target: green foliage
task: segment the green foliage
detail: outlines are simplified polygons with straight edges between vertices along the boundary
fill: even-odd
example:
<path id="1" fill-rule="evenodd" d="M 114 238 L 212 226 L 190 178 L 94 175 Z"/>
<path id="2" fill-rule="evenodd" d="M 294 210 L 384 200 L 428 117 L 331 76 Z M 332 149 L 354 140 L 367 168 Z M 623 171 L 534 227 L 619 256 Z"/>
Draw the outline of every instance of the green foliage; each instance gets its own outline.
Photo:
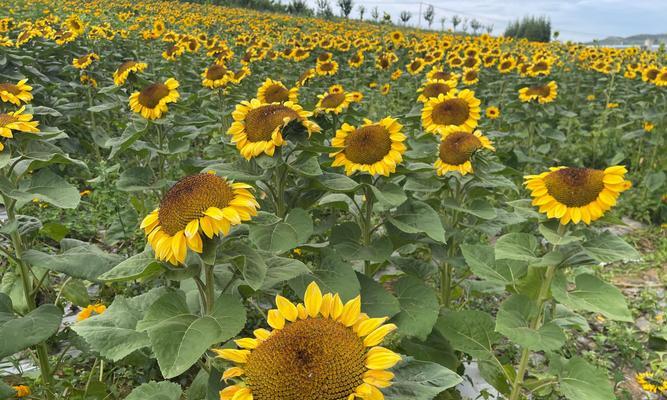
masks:
<path id="1" fill-rule="evenodd" d="M 527 16 L 518 21 L 518 19 L 507 25 L 504 36 L 515 38 L 524 38 L 531 41 L 542 42 L 549 42 L 551 39 L 551 23 L 547 17 L 541 17 Z"/>

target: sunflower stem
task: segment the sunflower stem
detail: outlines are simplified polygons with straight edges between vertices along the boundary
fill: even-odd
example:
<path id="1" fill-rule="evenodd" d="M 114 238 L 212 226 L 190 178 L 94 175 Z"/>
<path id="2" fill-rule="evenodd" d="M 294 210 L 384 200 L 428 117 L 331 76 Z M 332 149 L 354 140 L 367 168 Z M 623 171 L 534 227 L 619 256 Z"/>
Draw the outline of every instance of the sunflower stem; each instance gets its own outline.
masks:
<path id="1" fill-rule="evenodd" d="M 205 308 L 206 314 L 210 314 L 213 308 L 215 300 L 215 290 L 214 269 L 213 265 L 204 264 L 205 276 L 205 281 L 206 297 L 205 295 L 206 302 L 206 306 Z"/>
<path id="2" fill-rule="evenodd" d="M 536 330 L 540 328 L 543 319 L 546 303 L 550 297 L 549 293 L 552 281 L 555 275 L 556 269 L 556 265 L 550 265 L 547 269 L 541 284 L 536 304 L 538 308 L 538 312 L 530 322 L 529 325 L 531 329 Z M 528 348 L 524 348 L 521 354 L 517 374 L 512 385 L 510 400 L 517 400 L 521 394 L 524 378 L 528 365 L 529 359 L 531 352 Z M 566 225 L 559 224 L 558 235 L 563 236 L 566 231 Z M 556 250 L 558 246 L 553 244 L 552 251 Z"/>
<path id="3" fill-rule="evenodd" d="M 365 201 L 363 205 L 362 222 L 361 226 L 362 228 L 362 239 L 364 246 L 368 247 L 371 243 L 371 234 L 372 214 L 374 203 L 374 197 L 371 189 L 369 185 L 364 185 L 363 193 L 364 192 Z M 364 272 L 367 276 L 371 276 L 373 273 L 369 260 L 364 260 Z"/>

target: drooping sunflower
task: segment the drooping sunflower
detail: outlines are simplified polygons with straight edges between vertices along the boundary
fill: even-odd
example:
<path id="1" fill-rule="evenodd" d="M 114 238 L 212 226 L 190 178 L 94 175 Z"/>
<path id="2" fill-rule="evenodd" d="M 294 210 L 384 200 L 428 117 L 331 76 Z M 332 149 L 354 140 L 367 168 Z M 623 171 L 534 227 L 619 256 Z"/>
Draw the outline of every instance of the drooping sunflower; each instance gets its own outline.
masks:
<path id="1" fill-rule="evenodd" d="M 469 132 L 450 127 L 444 132 L 442 141 L 439 146 L 439 151 L 438 158 L 434 164 L 435 169 L 438 176 L 442 176 L 449 172 L 457 171 L 462 175 L 473 173 L 473 169 L 471 160 L 474 153 L 483 148 L 496 151 L 489 139 L 482 135 L 480 131 Z"/>
<path id="2" fill-rule="evenodd" d="M 333 167 L 344 166 L 347 175 L 351 175 L 358 170 L 374 175 L 382 175 L 387 176 L 391 173 L 395 172 L 396 166 L 402 162 L 402 155 L 407 149 L 404 143 L 406 136 L 401 132 L 402 126 L 395 118 L 387 117 L 376 123 L 365 118 L 364 124 L 357 128 L 346 123 L 338 130 L 331 143 L 332 147 L 337 147 L 342 149 L 329 155 L 335 160 L 331 163 Z"/>
<path id="3" fill-rule="evenodd" d="M 99 56 L 95 53 L 90 53 L 81 57 L 73 59 L 72 64 L 75 68 L 80 69 L 85 69 L 92 64 L 93 61 L 99 60 Z"/>
<path id="4" fill-rule="evenodd" d="M 295 84 L 296 87 L 301 87 L 305 85 L 308 81 L 316 76 L 316 72 L 314 68 L 309 68 L 300 75 L 296 83 Z"/>
<path id="5" fill-rule="evenodd" d="M 348 108 L 351 102 L 354 100 L 352 95 L 350 93 L 342 92 L 331 93 L 327 92 L 318 96 L 318 103 L 316 104 L 315 111 L 317 113 L 330 113 L 339 114 Z"/>
<path id="6" fill-rule="evenodd" d="M 213 89 L 225 86 L 231 79 L 233 72 L 229 70 L 222 64 L 218 63 L 214 63 L 204 70 L 202 74 L 202 86 Z"/>
<path id="7" fill-rule="evenodd" d="M 289 89 L 281 82 L 267 78 L 265 82 L 259 87 L 257 94 L 257 99 L 263 103 L 280 103 L 289 101 L 296 103 L 298 99 L 298 87 L 296 87 Z"/>
<path id="8" fill-rule="evenodd" d="M 338 70 L 339 66 L 336 61 L 331 60 L 324 62 L 318 62 L 315 69 L 317 74 L 323 76 L 332 76 L 336 74 Z"/>
<path id="9" fill-rule="evenodd" d="M 134 61 L 124 61 L 113 74 L 113 78 L 115 86 L 120 86 L 124 85 L 128 77 L 132 73 L 137 73 L 142 71 L 148 67 L 148 64 L 146 63 Z"/>
<path id="10" fill-rule="evenodd" d="M 130 97 L 130 106 L 131 110 L 142 115 L 145 119 L 157 119 L 162 117 L 168 110 L 167 104 L 175 102 L 179 99 L 180 95 L 176 89 L 179 87 L 179 82 L 172 78 L 168 78 L 164 83 L 157 82 L 146 87 L 140 92 L 134 92 Z"/>
<path id="11" fill-rule="evenodd" d="M 27 104 L 34 98 L 30 92 L 32 91 L 32 86 L 26 85 L 27 79 L 24 79 L 15 84 L 5 82 L 0 84 L 0 99 L 4 102 L 8 102 L 13 104 L 17 106 L 20 106 L 22 102 Z"/>
<path id="12" fill-rule="evenodd" d="M 459 91 L 452 89 L 447 95 L 441 94 L 436 98 L 432 98 L 426 102 L 422 112 L 422 124 L 427 132 L 436 133 L 442 133 L 446 127 L 453 126 L 459 129 L 471 131 L 476 127 L 480 116 L 480 100 L 476 98 L 473 91 L 466 89 Z"/>
<path id="13" fill-rule="evenodd" d="M 418 101 L 425 103 L 429 100 L 433 98 L 437 98 L 440 94 L 447 95 L 451 90 L 455 88 L 451 81 L 439 80 L 428 80 L 417 91 L 419 94 Z"/>
<path id="14" fill-rule="evenodd" d="M 561 224 L 565 225 L 570 222 L 577 224 L 581 221 L 588 224 L 602 217 L 604 213 L 614 206 L 620 193 L 631 187 L 631 182 L 624 179 L 627 169 L 623 166 L 614 166 L 601 170 L 585 168 L 565 167 L 550 167 L 550 171 L 524 177 L 524 183 L 531 192 L 533 199 L 532 204 L 539 207 L 539 212 L 546 214 L 548 218 L 559 218 Z"/>
<path id="15" fill-rule="evenodd" d="M 169 262 L 174 265 L 184 264 L 188 248 L 200 254 L 203 248 L 202 233 L 209 238 L 222 234 L 227 235 L 232 227 L 250 219 L 257 214 L 258 203 L 250 191 L 252 187 L 244 183 L 235 183 L 211 173 L 203 173 L 183 178 L 166 192 L 158 207 L 144 218 L 140 226 L 144 231 L 157 259 Z"/>
<path id="16" fill-rule="evenodd" d="M 246 78 L 251 75 L 252 71 L 245 64 L 241 69 L 235 72 L 231 75 L 229 79 L 231 83 L 238 84 Z"/>
<path id="17" fill-rule="evenodd" d="M 529 102 L 535 100 L 537 100 L 540 104 L 544 104 L 552 102 L 556 99 L 557 95 L 557 89 L 558 87 L 555 81 L 551 81 L 545 85 L 539 85 L 528 87 L 521 88 L 519 91 L 519 99 L 523 102 Z"/>
<path id="18" fill-rule="evenodd" d="M 234 121 L 226 133 L 232 136 L 232 140 L 246 161 L 263 153 L 272 157 L 276 147 L 282 146 L 284 139 L 282 135 L 282 129 L 292 121 L 298 121 L 307 131 L 309 135 L 321 131 L 321 127 L 308 119 L 312 114 L 297 104 L 290 102 L 281 103 L 263 104 L 257 99 L 253 99 L 249 102 L 244 101 L 237 105 L 235 110 L 232 114 Z"/>
<path id="19" fill-rule="evenodd" d="M 395 324 L 385 324 L 387 318 L 371 318 L 361 312 L 361 300 L 359 296 L 344 304 L 338 294 L 327 293 L 323 295 L 314 281 L 306 289 L 303 304 L 295 304 L 280 295 L 276 296 L 277 308 L 269 311 L 267 321 L 272 330 L 258 329 L 254 331 L 254 337 L 235 340 L 240 349 L 213 349 L 218 356 L 237 364 L 223 372 L 223 379 L 235 380 L 235 384 L 228 386 L 220 392 L 220 400 L 351 400 L 358 398 L 373 400 L 383 400 L 384 396 L 380 390 L 391 385 L 394 374 L 389 371 L 401 358 L 399 354 L 380 346 L 386 336 L 397 328 Z"/>
<path id="20" fill-rule="evenodd" d="M 38 121 L 32 121 L 33 115 L 29 114 L 22 114 L 26 107 L 24 106 L 17 111 L 4 114 L 0 112 L 0 137 L 9 138 L 13 138 L 13 131 L 29 133 L 38 133 L 39 129 L 37 127 L 39 123 Z M 0 142 L 0 151 L 4 150 L 4 145 Z"/>

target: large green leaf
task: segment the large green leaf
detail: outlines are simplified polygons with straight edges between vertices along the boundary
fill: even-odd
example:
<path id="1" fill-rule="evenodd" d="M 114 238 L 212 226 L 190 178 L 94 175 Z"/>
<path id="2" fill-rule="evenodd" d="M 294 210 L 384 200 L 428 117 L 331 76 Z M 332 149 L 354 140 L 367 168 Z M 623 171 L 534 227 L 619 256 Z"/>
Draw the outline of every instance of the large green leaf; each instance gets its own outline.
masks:
<path id="1" fill-rule="evenodd" d="M 496 319 L 496 331 L 502 334 L 517 344 L 532 351 L 549 351 L 558 349 L 565 343 L 565 336 L 561 328 L 552 321 L 545 324 L 536 329 L 530 323 L 536 318 L 539 311 L 536 303 L 528 297 L 524 295 L 512 295 L 502 303 L 498 312 Z"/>
<path id="2" fill-rule="evenodd" d="M 150 346 L 150 341 L 146 332 L 140 332 L 136 330 L 136 325 L 143 318 L 147 308 L 166 292 L 166 288 L 156 288 L 146 293 L 129 299 L 122 296 L 116 296 L 113 302 L 104 313 L 92 317 L 72 325 L 71 328 L 84 339 L 93 350 L 109 360 L 117 361 L 139 349 Z"/>
<path id="3" fill-rule="evenodd" d="M 250 232 L 249 237 L 258 248 L 276 253 L 282 253 L 295 248 L 299 245 L 299 234 L 293 226 L 285 222 L 279 222 L 272 225 L 264 225 L 254 224 L 250 226 Z"/>
<path id="4" fill-rule="evenodd" d="M 537 252 L 539 245 L 536 239 L 532 234 L 524 233 L 509 233 L 498 238 L 495 245 L 495 258 L 498 260 L 504 259 L 533 262 L 538 260 Z"/>
<path id="5" fill-rule="evenodd" d="M 403 232 L 411 234 L 420 233 L 424 233 L 432 239 L 441 243 L 445 243 L 445 231 L 443 227 L 438 214 L 427 204 L 423 202 L 415 200 L 407 201 L 397 209 L 396 213 L 391 216 L 389 220 L 394 226 Z"/>
<path id="6" fill-rule="evenodd" d="M 455 386 L 462 382 L 462 378 L 452 371 L 441 365 L 431 362 L 413 360 L 409 360 L 400 364 L 393 370 L 395 377 L 391 386 L 383 390 L 386 399 L 391 400 L 431 400 L 445 390 Z"/>
<path id="7" fill-rule="evenodd" d="M 390 293 L 379 283 L 370 277 L 357 272 L 357 278 L 359 281 L 361 289 L 360 291 L 362 304 L 362 311 L 367 314 L 372 318 L 391 317 L 395 315 L 401 311 L 400 305 L 398 299 Z"/>
<path id="8" fill-rule="evenodd" d="M 400 352 L 421 361 L 435 362 L 451 370 L 456 371 L 460 364 L 459 356 L 448 340 L 443 335 L 439 330 L 433 329 L 426 341 L 422 341 L 415 339 L 403 339 L 400 343 Z"/>
<path id="9" fill-rule="evenodd" d="M 463 244 L 460 248 L 467 264 L 471 269 L 473 273 L 483 279 L 505 285 L 516 285 L 517 281 L 527 273 L 527 263 L 523 261 L 511 260 L 495 260 L 495 252 L 493 247 L 485 245 L 473 245 Z"/>
<path id="10" fill-rule="evenodd" d="M 145 383 L 133 390 L 124 400 L 177 400 L 181 399 L 182 391 L 181 385 L 168 381 L 156 382 L 153 381 Z"/>
<path id="11" fill-rule="evenodd" d="M 360 184 L 348 177 L 344 175 L 333 173 L 325 173 L 317 178 L 317 182 L 325 188 L 335 192 L 351 192 L 356 190 L 360 185 Z"/>
<path id="12" fill-rule="evenodd" d="M 317 282 L 323 293 L 338 293 L 344 301 L 350 300 L 359 294 L 360 290 L 360 285 L 357 279 L 355 271 L 349 263 L 344 261 L 338 254 L 327 249 L 322 251 L 322 257 L 319 263 L 315 263 L 310 274 L 303 274 L 289 282 L 290 287 L 300 296 L 304 294 L 308 284 L 313 281 Z"/>
<path id="13" fill-rule="evenodd" d="M 36 199 L 53 205 L 60 208 L 72 209 L 78 206 L 80 199 L 79 190 L 64 179 L 47 169 L 41 169 L 31 177 L 30 181 L 25 181 L 18 190 L 15 189 L 7 193 L 8 196 L 17 200 L 22 203 L 27 203 Z"/>
<path id="14" fill-rule="evenodd" d="M 455 349 L 472 355 L 479 358 L 493 352 L 493 346 L 498 342 L 501 337 L 495 330 L 495 322 L 492 316 L 482 311 L 474 310 L 463 310 L 461 311 L 448 311 L 438 319 L 435 329 L 442 333 Z"/>
<path id="15" fill-rule="evenodd" d="M 41 306 L 22 317 L 9 320 L 0 326 L 0 359 L 18 352 L 29 347 L 36 345 L 44 341 L 56 333 L 59 329 L 62 317 L 62 311 L 54 305 L 50 304 L 41 305 Z"/>
<path id="16" fill-rule="evenodd" d="M 568 360 L 553 356 L 550 360 L 550 371 L 558 376 L 560 392 L 569 400 L 608 400 L 616 398 L 613 389 L 605 372 L 595 367 L 579 356 L 576 356 Z"/>
<path id="17" fill-rule="evenodd" d="M 144 318 L 137 326 L 138 331 L 147 331 L 162 374 L 166 378 L 171 378 L 181 374 L 197 362 L 209 348 L 232 337 L 242 330 L 246 321 L 246 313 L 244 307 L 237 297 L 222 294 L 216 301 L 210 314 L 202 317 L 191 313 L 187 306 L 185 293 L 181 291 L 170 291 L 162 296 L 150 306 Z"/>
<path id="18" fill-rule="evenodd" d="M 268 290 L 281 283 L 288 281 L 301 275 L 309 273 L 310 271 L 304 263 L 295 259 L 279 257 L 272 257 L 265 260 L 267 267 L 266 275 L 262 286 L 262 290 Z"/>
<path id="19" fill-rule="evenodd" d="M 586 274 L 577 275 L 575 279 L 576 286 L 573 290 L 567 291 L 567 281 L 564 275 L 560 274 L 555 277 L 551 287 L 552 293 L 555 299 L 561 303 L 575 310 L 580 310 L 600 313 L 609 319 L 627 322 L 632 322 L 633 318 L 629 310 L 624 296 L 616 287 L 601 280 L 594 275 Z"/>
<path id="20" fill-rule="evenodd" d="M 93 281 L 97 281 L 99 276 L 108 271 L 122 260 L 120 256 L 102 251 L 99 247 L 93 245 L 80 242 L 77 246 L 66 250 L 60 254 L 52 255 L 32 249 L 25 252 L 23 256 L 25 261 L 36 267 L 63 273 L 71 277 Z"/>
<path id="21" fill-rule="evenodd" d="M 487 220 L 495 218 L 497 214 L 496 211 L 487 200 L 481 199 L 480 198 L 472 200 L 471 202 L 459 205 L 452 198 L 443 200 L 443 206 L 452 209 L 469 214 L 473 215 L 481 219 Z"/>
<path id="22" fill-rule="evenodd" d="M 148 277 L 156 274 L 163 270 L 163 266 L 162 263 L 155 259 L 155 254 L 151 249 L 147 249 L 143 252 L 135 255 L 123 261 L 115 266 L 110 270 L 102 274 L 98 278 L 99 280 L 107 282 L 117 282 L 128 281 Z"/>
<path id="23" fill-rule="evenodd" d="M 439 314 L 439 304 L 438 299 L 434 290 L 426 285 L 419 279 L 410 275 L 406 275 L 397 281 L 394 286 L 394 291 L 399 302 L 401 310 L 392 320 L 398 327 L 398 334 L 402 337 L 415 337 L 421 340 L 425 340 L 431 332 Z"/>
<path id="24" fill-rule="evenodd" d="M 245 281 L 252 289 L 257 290 L 263 285 L 267 272 L 267 265 L 264 258 L 255 250 L 249 246 L 240 242 L 236 242 L 231 248 L 224 250 L 225 255 L 229 256 L 231 260 L 243 276 Z"/>
<path id="25" fill-rule="evenodd" d="M 389 207 L 397 207 L 404 203 L 407 199 L 406 195 L 402 188 L 396 184 L 392 183 L 388 183 L 381 187 L 381 188 L 371 185 L 370 186 L 375 197 L 383 204 Z"/>
<path id="26" fill-rule="evenodd" d="M 601 233 L 586 241 L 581 245 L 584 253 L 598 262 L 602 262 L 606 263 L 620 261 L 638 260 L 642 257 L 634 248 L 622 239 L 610 232 L 606 231 Z"/>

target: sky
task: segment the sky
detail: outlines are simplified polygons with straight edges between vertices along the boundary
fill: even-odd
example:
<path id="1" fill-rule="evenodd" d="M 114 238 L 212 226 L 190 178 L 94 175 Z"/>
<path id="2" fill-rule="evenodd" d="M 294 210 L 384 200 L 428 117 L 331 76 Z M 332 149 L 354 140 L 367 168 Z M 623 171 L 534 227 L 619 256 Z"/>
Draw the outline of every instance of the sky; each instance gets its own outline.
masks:
<path id="1" fill-rule="evenodd" d="M 456 15 L 470 19 L 475 18 L 484 25 L 494 25 L 494 35 L 502 34 L 508 22 L 525 15 L 546 16 L 550 18 L 552 25 L 552 31 L 560 31 L 560 40 L 568 40 L 585 42 L 610 36 L 627 36 L 644 33 L 658 34 L 667 32 L 667 0 L 456 0 L 425 0 L 422 4 L 422 13 L 429 3 L 435 7 L 435 21 L 432 28 L 440 28 L 440 17 L 446 17 L 445 28 L 451 28 L 451 16 Z M 367 10 L 365 19 L 369 17 L 370 9 L 378 5 L 381 16 L 383 11 L 390 13 L 395 23 L 402 10 L 412 12 L 412 19 L 407 24 L 417 26 L 420 0 L 354 0 L 355 5 L 352 17 L 358 18 L 358 5 L 363 4 Z M 334 12 L 338 14 L 337 0 L 329 0 Z M 316 8 L 316 0 L 305 0 L 312 8 Z M 426 27 L 427 23 L 422 19 L 421 26 Z M 290 0 L 281 0 L 284 4 Z"/>

